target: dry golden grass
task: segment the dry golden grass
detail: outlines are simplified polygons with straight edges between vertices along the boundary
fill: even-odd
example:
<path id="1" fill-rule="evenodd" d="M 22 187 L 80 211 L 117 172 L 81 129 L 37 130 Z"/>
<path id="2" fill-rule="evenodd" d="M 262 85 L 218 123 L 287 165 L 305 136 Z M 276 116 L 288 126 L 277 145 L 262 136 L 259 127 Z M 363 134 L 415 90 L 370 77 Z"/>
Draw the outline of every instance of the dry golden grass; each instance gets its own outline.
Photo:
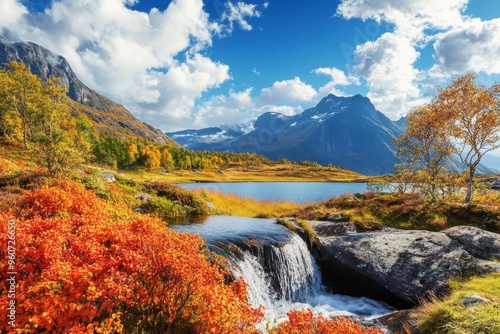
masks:
<path id="1" fill-rule="evenodd" d="M 500 333 L 500 273 L 495 273 L 485 277 L 475 277 L 468 280 L 450 282 L 451 289 L 451 293 L 442 300 L 434 297 L 427 301 L 422 302 L 420 307 L 416 310 L 415 315 L 418 329 L 425 334 L 451 334 L 474 333 Z M 463 298 L 467 295 L 477 295 L 487 299 L 488 302 L 470 306 L 464 305 Z"/>
<path id="2" fill-rule="evenodd" d="M 292 202 L 280 201 L 272 201 L 258 200 L 248 197 L 243 197 L 232 194 L 228 194 L 212 190 L 199 189 L 192 191 L 197 195 L 202 197 L 211 203 L 216 207 L 219 214 L 227 215 L 264 218 L 281 217 L 289 215 L 301 208 L 301 205 Z"/>
<path id="3" fill-rule="evenodd" d="M 354 172 L 334 167 L 312 167 L 299 165 L 283 164 L 273 164 L 256 167 L 247 168 L 243 167 L 232 167 L 221 170 L 217 169 L 206 169 L 194 171 L 187 170 L 183 170 L 168 172 L 154 171 L 150 172 L 144 171 L 125 171 L 126 174 L 134 178 L 146 181 L 162 181 L 177 183 L 216 182 L 322 182 L 364 182 L 372 178 Z"/>

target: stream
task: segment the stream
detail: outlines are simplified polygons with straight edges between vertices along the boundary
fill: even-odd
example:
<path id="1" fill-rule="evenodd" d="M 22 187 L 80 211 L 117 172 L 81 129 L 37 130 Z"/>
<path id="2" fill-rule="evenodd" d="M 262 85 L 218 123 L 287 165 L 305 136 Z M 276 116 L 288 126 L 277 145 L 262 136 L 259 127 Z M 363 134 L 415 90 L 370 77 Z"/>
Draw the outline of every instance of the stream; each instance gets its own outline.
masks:
<path id="1" fill-rule="evenodd" d="M 235 277 L 242 276 L 248 285 L 250 300 L 253 306 L 263 305 L 266 309 L 264 322 L 275 322 L 285 319 L 287 311 L 297 308 L 310 308 L 316 313 L 327 317 L 343 315 L 356 315 L 369 318 L 373 318 L 389 313 L 392 309 L 384 303 L 363 297 L 354 297 L 329 293 L 322 283 L 320 271 L 306 244 L 301 238 L 273 220 L 239 217 L 217 216 L 210 216 L 201 222 L 187 223 L 180 225 L 170 225 L 169 227 L 180 232 L 187 232 L 201 235 L 206 241 L 209 248 L 213 251 L 227 258 L 230 264 L 231 269 Z"/>

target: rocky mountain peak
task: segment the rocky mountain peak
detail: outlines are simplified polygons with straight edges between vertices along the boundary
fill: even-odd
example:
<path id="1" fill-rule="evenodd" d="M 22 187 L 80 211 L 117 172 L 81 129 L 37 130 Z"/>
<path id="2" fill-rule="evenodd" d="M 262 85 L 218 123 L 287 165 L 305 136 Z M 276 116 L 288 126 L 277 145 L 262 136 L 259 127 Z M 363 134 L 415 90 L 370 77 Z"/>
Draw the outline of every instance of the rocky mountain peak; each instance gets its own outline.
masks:
<path id="1" fill-rule="evenodd" d="M 281 128 L 289 123 L 289 117 L 277 112 L 267 112 L 258 117 L 258 118 L 255 122 L 254 127 L 257 129 L 272 129 Z"/>
<path id="2" fill-rule="evenodd" d="M 77 103 L 70 103 L 71 110 L 78 110 L 85 113 L 88 117 L 101 126 L 99 127 L 107 132 L 116 134 L 122 138 L 124 134 L 130 136 L 140 136 L 156 142 L 166 142 L 177 145 L 161 131 L 136 119 L 131 113 L 122 106 L 99 94 L 82 83 L 73 71 L 70 65 L 65 58 L 35 43 L 19 41 L 1 31 L 0 38 L 0 65 L 13 61 L 25 63 L 30 68 L 31 72 L 44 80 L 52 76 L 60 78 L 61 84 L 68 87 L 68 97 Z"/>

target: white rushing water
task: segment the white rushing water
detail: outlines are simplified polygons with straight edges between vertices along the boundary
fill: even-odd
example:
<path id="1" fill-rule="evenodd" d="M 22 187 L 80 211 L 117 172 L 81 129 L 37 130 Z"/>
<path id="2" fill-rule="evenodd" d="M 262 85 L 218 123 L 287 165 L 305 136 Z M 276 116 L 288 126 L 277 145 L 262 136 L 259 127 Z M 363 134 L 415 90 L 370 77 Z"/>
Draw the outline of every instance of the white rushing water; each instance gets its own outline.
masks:
<path id="1" fill-rule="evenodd" d="M 315 314 L 321 314 L 327 318 L 342 315 L 359 315 L 369 317 L 376 317 L 392 311 L 385 304 L 363 297 L 353 297 L 328 293 L 321 283 L 321 274 L 304 241 L 297 235 L 293 235 L 288 243 L 280 246 L 261 246 L 246 250 L 242 249 L 241 253 L 231 256 L 234 267 L 232 272 L 237 276 L 242 276 L 248 284 L 250 299 L 253 306 L 257 307 L 261 305 L 265 307 L 265 316 L 264 323 L 268 322 L 272 324 L 285 319 L 288 311 L 298 308 L 311 308 Z"/>
<path id="2" fill-rule="evenodd" d="M 286 313 L 292 309 L 301 308 L 311 308 L 315 314 L 321 314 L 326 318 L 342 315 L 357 315 L 369 318 L 385 314 L 391 311 L 386 304 L 363 297 L 353 297 L 328 293 L 321 283 L 321 274 L 305 242 L 297 235 L 272 220 L 241 217 L 215 216 L 209 216 L 205 221 L 191 224 L 169 226 L 174 230 L 201 235 L 206 241 L 211 250 L 229 259 L 235 277 L 242 276 L 248 285 L 250 300 L 255 307 L 264 306 L 266 314 L 262 327 L 268 324 L 272 327 L 275 322 L 286 319 Z"/>

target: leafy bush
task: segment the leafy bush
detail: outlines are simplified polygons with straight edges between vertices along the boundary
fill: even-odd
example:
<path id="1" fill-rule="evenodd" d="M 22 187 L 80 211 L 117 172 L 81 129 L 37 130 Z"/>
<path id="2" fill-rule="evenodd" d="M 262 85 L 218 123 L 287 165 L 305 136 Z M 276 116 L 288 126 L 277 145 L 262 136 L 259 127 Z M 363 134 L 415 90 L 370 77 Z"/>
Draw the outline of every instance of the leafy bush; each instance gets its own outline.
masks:
<path id="1" fill-rule="evenodd" d="M 139 207 L 146 213 L 150 214 L 151 216 L 166 220 L 171 217 L 183 217 L 187 215 L 189 210 L 186 210 L 186 208 L 167 199 L 162 197 L 153 197 Z"/>
<path id="2" fill-rule="evenodd" d="M 19 204 L 20 211 L 19 216 L 24 219 L 42 218 L 42 219 L 62 217 L 67 217 L 71 218 L 78 217 L 83 217 L 97 220 L 109 218 L 109 214 L 106 210 L 107 206 L 105 201 L 95 195 L 92 191 L 88 191 L 84 186 L 78 183 L 70 181 L 61 181 L 50 187 L 38 189 L 31 192 L 22 197 Z"/>
<path id="3" fill-rule="evenodd" d="M 80 177 L 79 176 L 78 181 L 85 185 L 86 188 L 93 191 L 96 195 L 106 200 L 110 200 L 113 198 L 113 194 L 109 191 L 105 182 L 101 177 L 95 175 L 91 175 L 89 176 Z"/>
<path id="4" fill-rule="evenodd" d="M 195 215 L 204 215 L 209 214 L 209 209 L 206 201 L 202 198 L 189 191 L 178 186 L 167 183 L 155 182 L 148 184 L 148 188 L 153 191 L 159 196 L 165 197 L 167 199 L 175 203 L 177 203 L 183 206 L 186 214 Z"/>
<path id="5" fill-rule="evenodd" d="M 270 330 L 270 334 L 381 334 L 383 333 L 380 329 L 366 328 L 345 317 L 340 317 L 329 320 L 327 320 L 323 317 L 314 315 L 310 309 L 305 310 L 293 310 L 287 313 L 288 320 L 278 325 L 277 327 Z"/>
<path id="6" fill-rule="evenodd" d="M 16 230 L 16 331 L 26 333 L 52 332 L 109 333 L 123 332 L 140 333 L 256 333 L 254 324 L 262 318 L 260 310 L 252 308 L 247 301 L 246 286 L 242 281 L 236 280 L 229 284 L 225 284 L 225 273 L 219 259 L 214 260 L 206 251 L 202 239 L 194 235 L 182 234 L 166 229 L 162 221 L 144 216 L 140 218 L 121 219 L 109 213 L 127 208 L 113 208 L 82 185 L 74 182 L 64 181 L 55 186 L 34 191 L 29 194 L 20 196 L 12 210 L 0 212 L 0 221 L 15 220 Z M 8 283 L 3 278 L 0 283 L 0 305 L 8 305 Z M 2 244 L 7 244 L 7 223 L 1 223 L 0 230 Z M 7 332 L 11 329 L 6 322 L 0 322 L 0 332 Z M 0 261 L 0 271 L 7 272 L 7 261 Z M 0 317 L 6 319 L 6 307 L 0 307 Z M 7 247 L 0 249 L 0 257 L 6 259 Z"/>

